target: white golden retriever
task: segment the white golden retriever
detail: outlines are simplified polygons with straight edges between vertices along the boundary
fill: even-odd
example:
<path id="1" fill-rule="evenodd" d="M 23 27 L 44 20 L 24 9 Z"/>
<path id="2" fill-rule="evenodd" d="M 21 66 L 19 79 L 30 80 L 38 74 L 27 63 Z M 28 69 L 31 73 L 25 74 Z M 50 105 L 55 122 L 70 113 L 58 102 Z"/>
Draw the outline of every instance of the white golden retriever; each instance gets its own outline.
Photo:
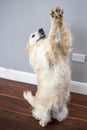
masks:
<path id="1" fill-rule="evenodd" d="M 71 34 L 67 28 L 63 20 L 63 9 L 62 11 L 59 7 L 55 9 L 50 11 L 51 24 L 51 28 L 48 37 L 46 37 L 46 36 L 43 29 L 42 28 L 37 31 L 30 36 L 29 42 L 27 45 L 27 50 L 29 57 L 30 62 L 36 74 L 37 80 L 37 91 L 35 96 L 34 97 L 30 91 L 24 91 L 23 95 L 24 97 L 29 103 L 33 107 L 32 114 L 35 119 L 39 120 L 39 124 L 43 127 L 47 125 L 51 120 L 52 118 L 57 120 L 60 121 L 64 120 L 67 116 L 68 114 L 67 103 L 69 99 L 70 93 L 70 84 L 71 76 L 69 64 L 68 59 L 69 50 L 70 50 L 72 43 L 72 38 Z M 59 31 L 59 39 L 55 39 L 57 31 Z"/>

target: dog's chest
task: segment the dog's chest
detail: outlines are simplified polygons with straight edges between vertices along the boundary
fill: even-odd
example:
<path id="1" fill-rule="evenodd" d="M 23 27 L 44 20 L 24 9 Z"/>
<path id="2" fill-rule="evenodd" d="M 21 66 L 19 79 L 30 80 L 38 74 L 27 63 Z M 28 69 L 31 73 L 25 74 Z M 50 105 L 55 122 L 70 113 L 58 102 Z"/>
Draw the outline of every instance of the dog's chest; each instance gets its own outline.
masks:
<path id="1" fill-rule="evenodd" d="M 48 65 L 47 60 L 45 56 L 46 50 L 47 52 L 46 46 L 40 45 L 42 46 L 39 46 L 33 49 L 33 50 L 30 56 L 30 61 L 31 65 L 35 68 L 35 67 L 39 67 L 39 68 L 43 66 L 43 67 Z"/>

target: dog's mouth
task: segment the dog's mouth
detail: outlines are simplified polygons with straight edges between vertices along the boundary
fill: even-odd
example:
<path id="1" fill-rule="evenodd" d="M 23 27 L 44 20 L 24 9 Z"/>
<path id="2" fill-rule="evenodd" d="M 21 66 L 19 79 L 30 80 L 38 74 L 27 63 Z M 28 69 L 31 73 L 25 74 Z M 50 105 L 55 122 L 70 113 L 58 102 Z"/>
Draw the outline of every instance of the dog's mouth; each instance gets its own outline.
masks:
<path id="1" fill-rule="evenodd" d="M 40 36 L 38 40 L 36 41 L 39 41 L 41 39 L 47 38 L 46 37 L 45 33 L 43 29 L 44 28 L 40 28 L 38 31 L 38 32 Z"/>

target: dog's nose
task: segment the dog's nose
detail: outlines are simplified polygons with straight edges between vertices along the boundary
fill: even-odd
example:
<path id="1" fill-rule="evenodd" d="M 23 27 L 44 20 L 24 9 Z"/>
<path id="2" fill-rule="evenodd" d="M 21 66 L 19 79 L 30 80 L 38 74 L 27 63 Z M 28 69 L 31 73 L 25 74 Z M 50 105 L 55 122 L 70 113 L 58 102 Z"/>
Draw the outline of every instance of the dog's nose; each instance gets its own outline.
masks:
<path id="1" fill-rule="evenodd" d="M 40 28 L 38 31 L 39 33 L 44 34 L 44 32 L 43 28 Z"/>

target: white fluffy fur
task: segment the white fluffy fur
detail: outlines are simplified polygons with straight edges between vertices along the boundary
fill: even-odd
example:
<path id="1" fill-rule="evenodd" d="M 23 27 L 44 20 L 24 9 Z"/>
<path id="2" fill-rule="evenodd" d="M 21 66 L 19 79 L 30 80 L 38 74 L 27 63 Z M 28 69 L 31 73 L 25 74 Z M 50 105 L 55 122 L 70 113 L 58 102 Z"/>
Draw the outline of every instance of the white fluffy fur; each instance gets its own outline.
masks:
<path id="1" fill-rule="evenodd" d="M 36 74 L 37 78 L 37 83 L 38 83 L 37 87 L 37 91 L 35 96 L 33 96 L 31 92 L 27 91 L 24 91 L 23 95 L 25 99 L 30 103 L 33 108 L 32 113 L 33 117 L 35 117 L 38 121 L 39 119 L 39 124 L 43 127 L 47 125 L 51 120 L 53 118 L 59 120 L 57 121 L 61 121 L 66 118 L 68 114 L 67 103 L 69 99 L 70 93 L 70 84 L 71 76 L 70 69 L 68 61 L 68 55 L 71 45 L 72 40 L 71 35 L 68 30 L 66 26 L 63 21 L 63 12 L 61 9 L 57 8 L 54 10 L 52 10 L 50 14 L 51 18 L 51 29 L 49 34 L 47 38 L 37 41 L 39 38 L 39 33 L 37 32 L 33 33 L 35 34 L 35 37 L 33 39 L 31 34 L 29 41 L 29 42 L 27 46 L 27 51 L 29 55 L 30 62 Z M 59 32 L 60 38 L 57 40 L 55 40 L 56 33 L 59 28 Z"/>

